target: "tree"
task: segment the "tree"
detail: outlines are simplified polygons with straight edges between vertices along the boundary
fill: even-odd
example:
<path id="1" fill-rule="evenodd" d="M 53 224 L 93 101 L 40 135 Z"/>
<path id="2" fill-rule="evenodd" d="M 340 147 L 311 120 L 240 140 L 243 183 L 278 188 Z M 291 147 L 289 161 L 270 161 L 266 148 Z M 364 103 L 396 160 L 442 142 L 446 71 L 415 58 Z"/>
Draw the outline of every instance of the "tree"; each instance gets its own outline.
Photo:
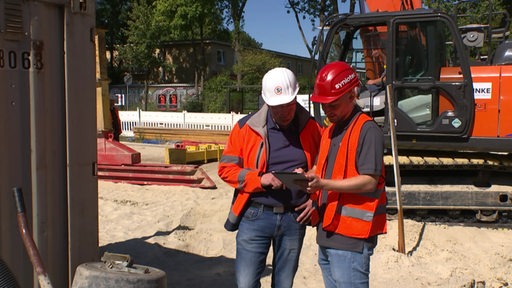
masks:
<path id="1" fill-rule="evenodd" d="M 127 36 L 123 28 L 127 26 L 128 15 L 132 5 L 132 1 L 120 0 L 96 0 L 96 23 L 97 27 L 106 29 L 106 50 L 109 52 L 110 56 L 108 64 L 108 75 L 113 83 L 122 83 L 122 72 L 119 68 L 122 66 L 122 62 L 117 61 L 117 47 L 125 44 L 127 40 Z"/>
<path id="2" fill-rule="evenodd" d="M 206 82 L 203 92 L 203 96 L 206 111 L 212 113 L 229 112 L 228 108 L 236 112 L 242 112 L 255 111 L 258 107 L 258 99 L 261 92 L 261 81 L 265 73 L 269 70 L 275 67 L 282 66 L 280 59 L 268 52 L 254 49 L 245 49 L 241 52 L 244 60 L 244 63 L 237 62 L 233 68 L 233 72 L 227 71 L 212 78 Z M 244 75 L 239 85 L 233 76 L 235 74 Z"/>
<path id="3" fill-rule="evenodd" d="M 236 63 L 233 67 L 233 71 L 237 76 L 238 74 L 243 75 L 241 83 L 243 85 L 260 85 L 262 78 L 267 71 L 271 69 L 282 65 L 281 60 L 277 57 L 268 52 L 262 50 L 252 49 L 245 49 L 241 52 L 244 63 Z"/>
<path id="4" fill-rule="evenodd" d="M 215 113 L 223 113 L 228 112 L 227 96 L 229 93 L 229 87 L 236 83 L 230 78 L 231 72 L 229 71 L 225 71 L 218 75 L 213 77 L 206 82 L 202 92 L 202 98 L 204 102 L 204 108 L 206 112 Z"/>
<path id="5" fill-rule="evenodd" d="M 501 24 L 502 18 L 501 11 L 508 11 L 509 15 L 512 11 L 512 2 L 501 0 L 489 0 L 483 1 L 467 0 L 463 1 L 447 0 L 443 1 L 435 0 L 425 0 L 425 5 L 430 8 L 441 10 L 456 17 L 459 24 L 462 25 L 479 23 L 477 24 L 486 24 L 488 23 L 495 27 Z"/>
<path id="6" fill-rule="evenodd" d="M 209 0 L 187 1 L 189 0 L 176 0 L 174 1 L 157 1 L 155 9 L 154 23 L 157 31 L 160 31 L 160 39 L 162 43 L 164 42 L 182 40 L 198 40 L 200 44 L 199 48 L 193 47 L 194 51 L 190 55 L 194 59 L 193 63 L 199 63 L 195 68 L 196 72 L 196 76 L 195 83 L 196 89 L 203 84 L 207 66 L 206 59 L 206 53 L 204 41 L 213 39 L 221 41 L 229 41 L 230 37 L 230 33 L 224 25 L 222 13 L 218 8 L 218 2 Z"/>
<path id="7" fill-rule="evenodd" d="M 512 5 L 510 1 L 498 0 L 477 1 L 473 0 L 458 1 L 452 0 L 425 0 L 425 5 L 430 8 L 441 10 L 453 16 L 459 27 L 478 24 L 485 28 L 486 32 L 484 42 L 481 46 L 478 45 L 474 46 L 468 45 L 467 47 L 470 58 L 480 61 L 490 60 L 489 56 L 494 52 L 498 45 L 508 38 L 507 31 L 510 33 L 510 29 L 508 16 L 511 12 Z"/>
<path id="8" fill-rule="evenodd" d="M 239 36 L 240 46 L 244 48 L 242 49 L 252 48 L 257 49 L 261 49 L 263 45 L 261 42 L 258 42 L 248 34 L 244 31 L 241 31 Z"/>
<path id="9" fill-rule="evenodd" d="M 137 0 L 134 4 L 132 9 L 129 14 L 129 18 L 127 22 L 128 26 L 124 32 L 128 35 L 127 44 L 119 48 L 120 57 L 124 60 L 124 67 L 136 77 L 144 81 L 146 87 L 144 101 L 145 109 L 147 109 L 147 86 L 150 82 L 154 82 L 158 77 L 158 68 L 164 63 L 156 52 L 160 41 L 153 25 L 153 1 Z"/>
<path id="10" fill-rule="evenodd" d="M 218 6 L 220 2 L 209 0 L 198 0 L 194 1 L 184 0 L 174 0 L 172 1 L 156 1 L 154 20 L 155 26 L 161 32 L 161 36 L 160 40 L 163 42 L 168 41 L 199 39 L 213 39 L 221 41 L 230 41 L 230 32 L 224 25 L 224 21 L 222 13 Z"/>
<path id="11" fill-rule="evenodd" d="M 199 0 L 195 1 L 181 0 L 168 1 L 160 0 L 147 1 L 133 0 L 97 0 L 97 26 L 108 30 L 107 35 L 107 49 L 112 56 L 109 63 L 109 75 L 114 83 L 122 83 L 122 75 L 126 67 L 133 64 L 123 62 L 128 54 L 124 53 L 124 58 L 117 57 L 118 53 L 128 42 L 128 34 L 130 38 L 130 45 L 132 45 L 138 37 L 158 39 L 160 43 L 179 40 L 198 40 L 202 42 L 206 39 L 212 39 L 229 42 L 231 38 L 230 32 L 225 25 L 222 11 L 219 6 L 219 0 Z M 204 64 L 197 66 L 199 83 L 206 68 Z M 130 33 L 138 27 L 128 27 L 132 25 L 143 27 L 142 31 L 148 33 Z M 204 54 L 202 47 L 193 54 L 200 59 Z M 138 12 L 131 13 L 134 5 L 137 5 Z M 163 69 L 169 70 L 167 65 L 163 65 Z M 156 77 L 153 81 L 160 81 Z M 150 11 L 141 11 L 146 9 Z"/>
<path id="12" fill-rule="evenodd" d="M 227 23 L 233 25 L 233 36 L 232 38 L 233 48 L 235 52 L 235 63 L 241 63 L 243 62 L 241 54 L 242 47 L 241 46 L 241 34 L 243 26 L 244 18 L 244 11 L 247 0 L 221 0 L 219 4 L 220 11 L 226 11 L 225 18 Z M 237 72 L 237 86 L 239 87 L 241 84 L 242 75 Z"/>
<path id="13" fill-rule="evenodd" d="M 331 15 L 338 14 L 340 13 L 338 1 L 334 0 L 288 0 L 285 6 L 288 13 L 293 13 L 299 30 L 302 36 L 303 41 L 311 57 L 314 57 L 314 46 L 308 42 L 304 34 L 301 21 L 309 18 L 311 25 L 311 29 L 315 29 L 316 25 L 323 26 L 327 18 Z M 354 12 L 356 0 L 350 0 L 350 7 L 348 12 Z M 342 0 L 341 3 L 344 3 L 348 0 Z M 320 40 L 319 44 L 321 44 Z"/>

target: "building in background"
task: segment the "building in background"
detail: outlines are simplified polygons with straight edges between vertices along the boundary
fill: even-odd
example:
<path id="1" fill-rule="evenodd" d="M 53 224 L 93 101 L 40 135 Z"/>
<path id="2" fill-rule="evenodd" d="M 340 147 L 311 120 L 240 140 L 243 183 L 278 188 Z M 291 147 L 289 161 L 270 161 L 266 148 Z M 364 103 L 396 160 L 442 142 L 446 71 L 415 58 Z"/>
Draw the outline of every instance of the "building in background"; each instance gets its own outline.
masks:
<path id="1" fill-rule="evenodd" d="M 171 73 L 163 73 L 162 78 L 173 83 L 194 83 L 199 67 L 202 67 L 204 61 L 206 68 L 205 81 L 226 69 L 231 69 L 235 63 L 234 49 L 232 48 L 230 43 L 212 40 L 202 41 L 175 41 L 164 43 L 162 52 L 168 65 L 173 67 Z M 312 72 L 310 58 L 293 55 L 264 49 L 258 49 L 269 53 L 281 59 L 283 65 L 295 73 L 297 77 L 306 76 L 310 76 Z M 204 52 L 204 58 L 201 56 Z"/>
<path id="2" fill-rule="evenodd" d="M 199 41 L 191 41 L 175 41 L 163 43 L 160 53 L 166 60 L 166 69 L 161 69 L 161 81 L 169 84 L 148 85 L 148 91 L 147 104 L 148 110 L 167 111 L 180 111 L 184 102 L 194 97 L 201 91 L 204 82 L 225 70 L 231 70 L 235 62 L 235 53 L 231 43 L 213 40 Z M 119 97 L 118 105 L 123 106 L 124 110 L 132 110 L 138 107 L 145 107 L 144 103 L 145 87 L 141 84 L 134 83 L 130 85 L 110 85 L 110 94 Z M 262 49 L 258 49 L 269 53 L 281 59 L 282 65 L 294 72 L 297 77 L 312 77 L 312 62 L 310 58 Z M 204 67 L 204 78 L 201 75 Z"/>

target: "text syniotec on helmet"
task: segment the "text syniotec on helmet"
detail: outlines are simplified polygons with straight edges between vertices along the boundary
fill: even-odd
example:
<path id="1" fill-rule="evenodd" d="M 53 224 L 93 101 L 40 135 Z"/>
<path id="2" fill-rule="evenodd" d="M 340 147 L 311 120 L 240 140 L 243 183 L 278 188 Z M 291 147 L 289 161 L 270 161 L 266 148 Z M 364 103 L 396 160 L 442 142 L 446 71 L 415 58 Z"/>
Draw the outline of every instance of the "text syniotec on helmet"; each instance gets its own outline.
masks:
<path id="1" fill-rule="evenodd" d="M 346 78 L 339 82 L 335 84 L 335 89 L 340 89 L 345 85 L 350 82 L 350 81 L 356 77 L 356 74 L 354 73 L 349 74 Z"/>

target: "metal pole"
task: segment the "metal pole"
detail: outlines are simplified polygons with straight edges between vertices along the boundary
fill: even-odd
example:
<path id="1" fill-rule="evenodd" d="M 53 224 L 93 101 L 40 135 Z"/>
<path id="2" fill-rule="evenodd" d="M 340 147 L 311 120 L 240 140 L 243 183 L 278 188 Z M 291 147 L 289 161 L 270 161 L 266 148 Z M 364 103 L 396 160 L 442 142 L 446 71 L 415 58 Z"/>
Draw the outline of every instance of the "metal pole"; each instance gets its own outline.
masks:
<path id="1" fill-rule="evenodd" d="M 129 100 L 128 102 L 129 95 L 128 97 L 129 93 L 129 87 L 127 83 L 126 86 L 126 109 L 128 112 L 128 106 Z"/>
<path id="2" fill-rule="evenodd" d="M 133 80 L 132 76 L 128 73 L 126 71 L 124 78 L 123 77 L 124 82 L 126 85 L 126 109 L 128 112 L 129 100 L 129 85 L 131 85 Z"/>

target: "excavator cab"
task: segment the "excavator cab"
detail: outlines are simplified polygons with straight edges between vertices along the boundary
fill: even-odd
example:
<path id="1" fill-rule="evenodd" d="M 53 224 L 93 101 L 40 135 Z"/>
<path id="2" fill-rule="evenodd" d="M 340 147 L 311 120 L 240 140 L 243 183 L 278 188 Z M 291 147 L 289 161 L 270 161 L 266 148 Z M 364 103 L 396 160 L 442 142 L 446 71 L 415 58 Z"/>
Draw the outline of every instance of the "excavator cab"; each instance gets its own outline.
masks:
<path id="1" fill-rule="evenodd" d="M 333 15 L 327 19 L 318 37 L 318 69 L 331 61 L 345 61 L 358 73 L 362 87 L 358 102 L 364 112 L 371 116 L 383 128 L 387 148 L 391 147 L 391 125 L 395 126 L 399 159 L 402 196 L 401 202 L 404 209 L 420 211 L 439 210 L 477 212 L 476 218 L 483 221 L 495 221 L 503 212 L 512 215 L 511 174 L 512 170 L 511 145 L 512 141 L 510 93 L 512 86 L 508 80 L 512 78 L 512 66 L 508 65 L 511 43 L 503 42 L 493 57 L 497 62 L 491 66 L 471 66 L 470 50 L 467 46 L 468 38 L 472 35 L 467 25 L 462 30 L 453 17 L 440 11 L 428 9 L 417 9 L 404 11 Z M 386 149 L 384 160 L 386 168 L 386 190 L 388 198 L 388 209 L 394 209 L 397 202 L 395 191 L 393 162 L 390 156 L 392 149 Z M 314 104 L 314 116 L 321 123 L 325 123 L 319 105 Z M 388 114 L 394 114 L 394 119 L 390 120 Z"/>
<path id="2" fill-rule="evenodd" d="M 338 60 L 345 61 L 356 70 L 362 83 L 361 93 L 358 102 L 364 111 L 373 117 L 383 128 L 389 134 L 389 121 L 386 110 L 389 105 L 394 109 L 396 131 L 401 140 L 416 147 L 424 142 L 431 146 L 434 139 L 437 144 L 445 141 L 463 141 L 469 137 L 473 125 L 474 113 L 474 101 L 470 68 L 467 62 L 464 48 L 455 23 L 447 14 L 421 9 L 407 12 L 384 12 L 355 15 L 345 14 L 335 16 L 327 20 L 328 30 L 322 44 L 318 60 L 319 68 L 327 63 Z M 394 103 L 387 103 L 386 85 L 391 85 Z M 316 111 L 315 115 L 321 122 L 321 111 Z M 377 78 L 382 80 L 380 85 L 373 84 Z"/>

